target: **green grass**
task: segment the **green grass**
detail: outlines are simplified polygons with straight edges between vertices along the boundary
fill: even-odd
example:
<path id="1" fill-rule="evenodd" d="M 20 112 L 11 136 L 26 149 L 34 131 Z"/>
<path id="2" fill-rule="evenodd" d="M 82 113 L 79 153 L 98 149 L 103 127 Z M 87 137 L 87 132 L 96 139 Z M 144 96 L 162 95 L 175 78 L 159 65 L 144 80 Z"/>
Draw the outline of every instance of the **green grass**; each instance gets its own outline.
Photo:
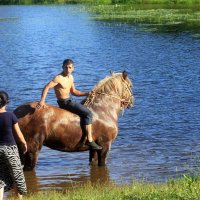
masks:
<path id="1" fill-rule="evenodd" d="M 23 4 L 27 5 L 32 4 L 96 4 L 94 5 L 101 4 L 111 4 L 112 2 L 112 0 L 94 0 L 96 1 L 92 0 L 0 0 L 0 5 L 16 5 L 14 4 L 18 5 Z"/>
<path id="2" fill-rule="evenodd" d="M 130 3 L 134 4 L 132 3 L 139 4 L 195 4 L 193 3 L 198 4 L 200 3 L 199 0 L 115 0 L 111 2 L 116 3 L 120 3 L 124 4 L 128 3 L 132 4 Z"/>
<path id="3" fill-rule="evenodd" d="M 97 4 L 188 4 L 200 4 L 200 1 L 198 0 L 1 0 L 0 3 L 0 4 L 4 5 L 5 4 L 94 4 L 92 5 Z"/>
<path id="4" fill-rule="evenodd" d="M 188 5 L 172 5 L 174 6 L 168 5 L 148 5 L 150 4 L 140 5 L 131 4 L 129 5 L 116 4 L 114 5 L 102 5 L 86 7 L 86 10 L 95 14 L 92 18 L 96 20 L 111 21 L 117 21 L 127 23 L 131 23 L 141 25 L 146 25 L 142 27 L 152 29 L 155 31 L 200 31 L 200 6 Z"/>
<path id="5" fill-rule="evenodd" d="M 72 188 L 65 191 L 45 191 L 33 194 L 29 194 L 22 199 L 27 200 L 85 200 L 89 200 L 87 199 L 94 200 L 200 200 L 200 179 L 184 175 L 182 179 L 177 180 L 173 180 L 166 183 L 145 183 L 135 182 L 129 185 L 125 185 L 119 186 L 112 184 L 102 184 L 104 185 L 98 184 L 94 185 L 89 182 L 84 185 L 80 187 Z M 10 198 L 7 200 L 13 200 L 16 198 Z"/>

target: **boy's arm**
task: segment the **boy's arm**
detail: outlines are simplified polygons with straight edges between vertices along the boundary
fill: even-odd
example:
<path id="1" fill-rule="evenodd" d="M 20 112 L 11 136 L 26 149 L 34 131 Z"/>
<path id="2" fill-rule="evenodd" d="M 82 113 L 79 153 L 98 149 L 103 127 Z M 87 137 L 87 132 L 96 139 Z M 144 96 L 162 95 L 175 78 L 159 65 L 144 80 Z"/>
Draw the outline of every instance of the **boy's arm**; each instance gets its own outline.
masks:
<path id="1" fill-rule="evenodd" d="M 74 84 L 73 82 L 70 90 L 70 93 L 71 91 L 72 95 L 77 96 L 88 96 L 89 94 L 89 92 L 83 92 L 76 89 Z"/>
<path id="2" fill-rule="evenodd" d="M 44 106 L 45 104 L 46 97 L 49 90 L 50 89 L 54 87 L 58 84 L 58 78 L 57 77 L 55 78 L 51 81 L 44 87 L 42 92 L 41 99 L 36 106 L 37 110 L 38 109 Z"/>

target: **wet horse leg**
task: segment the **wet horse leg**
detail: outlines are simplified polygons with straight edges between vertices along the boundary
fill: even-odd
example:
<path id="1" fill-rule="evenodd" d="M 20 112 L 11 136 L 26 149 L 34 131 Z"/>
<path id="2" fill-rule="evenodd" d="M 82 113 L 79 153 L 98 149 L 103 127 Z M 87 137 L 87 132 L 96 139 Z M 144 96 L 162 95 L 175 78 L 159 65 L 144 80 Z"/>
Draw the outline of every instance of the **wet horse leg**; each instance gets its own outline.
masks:
<path id="1" fill-rule="evenodd" d="M 96 150 L 94 150 L 90 149 L 89 154 L 89 159 L 90 165 L 97 165 L 98 163 L 98 155 Z"/>
<path id="2" fill-rule="evenodd" d="M 37 152 L 28 152 L 25 154 L 24 161 L 24 169 L 25 171 L 29 171 L 34 169 L 38 159 L 39 151 L 35 151 Z"/>
<path id="3" fill-rule="evenodd" d="M 111 143 L 109 142 L 107 143 L 100 146 L 102 146 L 102 150 L 96 151 L 98 150 L 90 150 L 90 158 L 89 156 L 90 165 L 92 165 L 105 166 L 106 164 L 106 162 L 109 150 L 110 150 Z"/>
<path id="4" fill-rule="evenodd" d="M 110 149 L 111 143 L 109 142 L 101 146 L 103 147 L 101 151 L 98 151 L 98 166 L 105 166 L 106 164 L 107 157 Z"/>
<path id="5" fill-rule="evenodd" d="M 24 169 L 25 171 L 29 171 L 34 169 L 36 164 L 38 160 L 38 156 L 43 144 L 44 138 L 43 134 L 41 133 L 42 134 L 38 133 L 37 133 L 35 134 L 34 135 L 34 139 L 32 138 L 27 142 L 28 146 L 28 150 L 24 156 Z"/>

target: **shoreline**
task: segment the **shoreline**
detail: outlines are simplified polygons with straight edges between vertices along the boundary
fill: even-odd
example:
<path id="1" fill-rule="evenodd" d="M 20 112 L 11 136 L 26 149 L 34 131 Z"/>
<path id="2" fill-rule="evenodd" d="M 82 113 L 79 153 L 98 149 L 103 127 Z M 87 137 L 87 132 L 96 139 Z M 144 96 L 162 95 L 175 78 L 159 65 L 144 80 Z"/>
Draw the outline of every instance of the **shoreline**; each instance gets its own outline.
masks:
<path id="1" fill-rule="evenodd" d="M 23 199 L 26 200 L 41 200 L 45 199 L 62 200 L 71 200 L 76 199 L 83 200 L 87 199 L 98 200 L 111 200 L 115 199 L 138 200 L 153 200 L 157 199 L 162 200 L 168 200 L 179 199 L 186 200 L 190 199 L 195 200 L 199 199 L 200 183 L 200 179 L 186 175 L 183 175 L 183 178 L 175 180 L 171 180 L 165 183 L 149 183 L 136 181 L 131 184 L 118 185 L 112 184 L 108 184 L 104 183 L 104 184 L 99 183 L 95 184 L 88 182 L 79 187 L 75 187 L 71 189 L 67 189 L 67 187 L 65 191 L 48 190 L 26 195 Z M 16 197 L 8 197 L 8 200 L 14 200 Z"/>

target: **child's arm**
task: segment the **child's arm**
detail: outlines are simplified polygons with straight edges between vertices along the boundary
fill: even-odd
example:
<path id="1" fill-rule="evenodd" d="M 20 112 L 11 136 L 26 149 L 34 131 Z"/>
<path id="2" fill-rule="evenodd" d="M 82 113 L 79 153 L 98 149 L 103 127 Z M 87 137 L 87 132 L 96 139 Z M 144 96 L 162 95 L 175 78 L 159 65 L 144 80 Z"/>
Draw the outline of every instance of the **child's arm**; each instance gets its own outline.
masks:
<path id="1" fill-rule="evenodd" d="M 16 136 L 18 141 L 20 141 L 20 142 L 22 145 L 23 154 L 24 153 L 28 152 L 27 151 L 27 144 L 21 131 L 19 127 L 18 123 L 16 123 L 12 126 L 14 126 L 14 132 Z"/>

